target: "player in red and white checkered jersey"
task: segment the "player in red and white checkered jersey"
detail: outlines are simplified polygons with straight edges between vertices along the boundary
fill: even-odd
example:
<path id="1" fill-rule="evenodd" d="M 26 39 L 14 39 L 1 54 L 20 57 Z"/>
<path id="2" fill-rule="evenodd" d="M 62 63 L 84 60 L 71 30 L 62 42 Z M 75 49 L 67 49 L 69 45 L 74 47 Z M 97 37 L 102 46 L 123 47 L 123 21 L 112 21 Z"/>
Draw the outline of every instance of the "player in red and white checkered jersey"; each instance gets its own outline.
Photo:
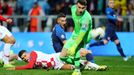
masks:
<path id="1" fill-rule="evenodd" d="M 23 61 L 28 62 L 28 64 L 23 66 L 17 66 L 13 68 L 6 68 L 9 70 L 22 70 L 27 69 L 42 68 L 49 69 L 53 68 L 57 70 L 62 70 L 60 69 L 64 70 L 68 70 L 67 69 L 69 70 L 74 69 L 74 66 L 69 64 L 67 64 L 60 60 L 59 55 L 60 57 L 60 53 L 47 54 L 39 51 L 35 51 L 35 50 L 29 53 L 25 51 L 27 50 L 21 50 L 18 55 L 19 55 L 19 56 Z M 86 69 L 87 69 L 91 68 L 89 69 L 100 70 L 104 70 L 108 67 L 104 66 L 100 66 L 94 63 L 88 62 L 85 60 L 81 60 L 81 62 L 80 60 L 81 64 L 86 65 Z M 85 53 L 82 52 L 80 52 L 83 57 L 83 55 Z M 82 49 L 81 51 L 83 51 Z"/>
<path id="2" fill-rule="evenodd" d="M 13 65 L 9 64 L 9 57 L 10 49 L 15 42 L 15 40 L 11 32 L 5 27 L 0 25 L 0 40 L 2 40 L 5 44 L 3 50 L 4 50 L 3 54 L 4 52 L 4 58 L 3 56 L 4 62 L 4 66 L 2 67 L 15 67 Z M 3 21 L 7 23 L 7 24 L 11 24 L 12 23 L 12 19 L 7 19 L 0 15 L 0 21 Z"/>

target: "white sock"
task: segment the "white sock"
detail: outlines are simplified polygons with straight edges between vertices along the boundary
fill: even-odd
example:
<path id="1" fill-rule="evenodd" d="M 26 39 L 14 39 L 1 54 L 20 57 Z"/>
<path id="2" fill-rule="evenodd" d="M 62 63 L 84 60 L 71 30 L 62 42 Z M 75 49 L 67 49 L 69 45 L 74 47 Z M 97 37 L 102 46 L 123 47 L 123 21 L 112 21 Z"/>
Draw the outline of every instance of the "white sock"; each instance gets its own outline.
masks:
<path id="1" fill-rule="evenodd" d="M 93 69 L 98 69 L 100 66 L 94 63 L 88 62 L 88 64 L 87 65 Z"/>
<path id="2" fill-rule="evenodd" d="M 10 49 L 12 45 L 13 44 L 6 43 L 4 46 L 4 52 L 3 50 L 4 56 L 3 60 L 4 58 L 4 64 L 8 64 L 9 62 Z"/>

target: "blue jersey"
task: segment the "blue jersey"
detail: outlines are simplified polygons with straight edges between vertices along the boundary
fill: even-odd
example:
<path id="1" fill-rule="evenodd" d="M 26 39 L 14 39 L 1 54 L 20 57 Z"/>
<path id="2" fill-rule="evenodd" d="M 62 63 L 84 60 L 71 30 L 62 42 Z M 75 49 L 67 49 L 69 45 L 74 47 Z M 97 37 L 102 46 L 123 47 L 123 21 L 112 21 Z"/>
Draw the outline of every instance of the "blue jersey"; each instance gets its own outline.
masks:
<path id="1" fill-rule="evenodd" d="M 66 40 L 65 32 L 63 27 L 60 25 L 58 24 L 57 23 L 53 29 L 51 39 L 52 37 L 53 46 L 56 52 L 61 52 L 62 48 L 64 44 L 63 43 L 64 40 Z"/>
<path id="2" fill-rule="evenodd" d="M 108 40 L 109 37 L 111 41 L 115 41 L 117 38 L 118 40 L 118 38 L 115 31 L 116 27 L 115 29 L 116 25 L 117 17 L 115 14 L 115 11 L 111 8 L 107 7 L 109 8 L 106 8 L 106 14 L 108 21 L 107 26 L 106 24 L 105 37 L 104 38 Z"/>
<path id="3" fill-rule="evenodd" d="M 106 8 L 106 15 L 108 20 L 108 24 L 106 25 L 108 28 L 112 28 L 115 29 L 116 22 L 117 20 L 117 16 L 115 15 L 115 11 L 111 8 L 107 7 L 109 8 Z"/>

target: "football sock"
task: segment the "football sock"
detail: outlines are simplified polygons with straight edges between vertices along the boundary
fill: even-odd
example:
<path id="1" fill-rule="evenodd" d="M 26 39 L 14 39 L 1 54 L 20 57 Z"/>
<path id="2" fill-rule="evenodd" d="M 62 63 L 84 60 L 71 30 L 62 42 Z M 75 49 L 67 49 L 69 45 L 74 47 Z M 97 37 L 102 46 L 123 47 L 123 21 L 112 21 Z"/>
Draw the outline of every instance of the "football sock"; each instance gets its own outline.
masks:
<path id="1" fill-rule="evenodd" d="M 121 46 L 120 43 L 116 45 L 118 51 L 122 57 L 126 57 L 126 55 L 125 55 Z"/>
<path id="2" fill-rule="evenodd" d="M 86 54 L 86 60 L 91 62 L 94 63 L 94 59 L 92 54 L 91 53 L 87 53 L 89 54 Z"/>
<path id="3" fill-rule="evenodd" d="M 4 58 L 3 56 L 4 60 L 4 64 L 8 64 L 9 63 L 9 59 L 10 49 L 12 45 L 13 44 L 7 44 L 7 42 L 4 46 Z"/>
<path id="4" fill-rule="evenodd" d="M 104 45 L 104 42 L 103 41 L 100 41 L 93 43 L 89 45 L 89 47 L 98 46 Z"/>

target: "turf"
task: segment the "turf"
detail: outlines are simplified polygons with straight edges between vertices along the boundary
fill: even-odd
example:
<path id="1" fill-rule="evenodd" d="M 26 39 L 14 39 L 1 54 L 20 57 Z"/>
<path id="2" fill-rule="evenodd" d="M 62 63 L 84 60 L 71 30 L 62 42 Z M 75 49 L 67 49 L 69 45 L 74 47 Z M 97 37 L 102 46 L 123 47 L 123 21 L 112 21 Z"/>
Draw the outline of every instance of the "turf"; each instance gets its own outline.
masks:
<path id="1" fill-rule="evenodd" d="M 108 56 L 110 57 L 106 56 L 98 56 L 96 57 L 95 58 L 95 62 L 98 64 L 103 65 L 107 65 L 109 68 L 109 70 L 105 71 L 82 71 L 82 75 L 134 75 L 134 58 L 132 58 L 126 62 L 125 61 L 124 62 L 122 58 L 117 56 L 113 57 L 112 55 L 112 57 Z M 5 70 L 4 68 L 0 68 L 0 75 L 72 75 L 70 74 L 74 71 L 70 70 L 49 70 L 49 71 L 42 69 L 36 69 L 32 70 L 34 69 L 28 70 L 15 70 L 17 71 L 9 70 Z M 24 62 L 16 61 L 16 64 L 14 65 L 22 65 L 26 64 Z"/>

